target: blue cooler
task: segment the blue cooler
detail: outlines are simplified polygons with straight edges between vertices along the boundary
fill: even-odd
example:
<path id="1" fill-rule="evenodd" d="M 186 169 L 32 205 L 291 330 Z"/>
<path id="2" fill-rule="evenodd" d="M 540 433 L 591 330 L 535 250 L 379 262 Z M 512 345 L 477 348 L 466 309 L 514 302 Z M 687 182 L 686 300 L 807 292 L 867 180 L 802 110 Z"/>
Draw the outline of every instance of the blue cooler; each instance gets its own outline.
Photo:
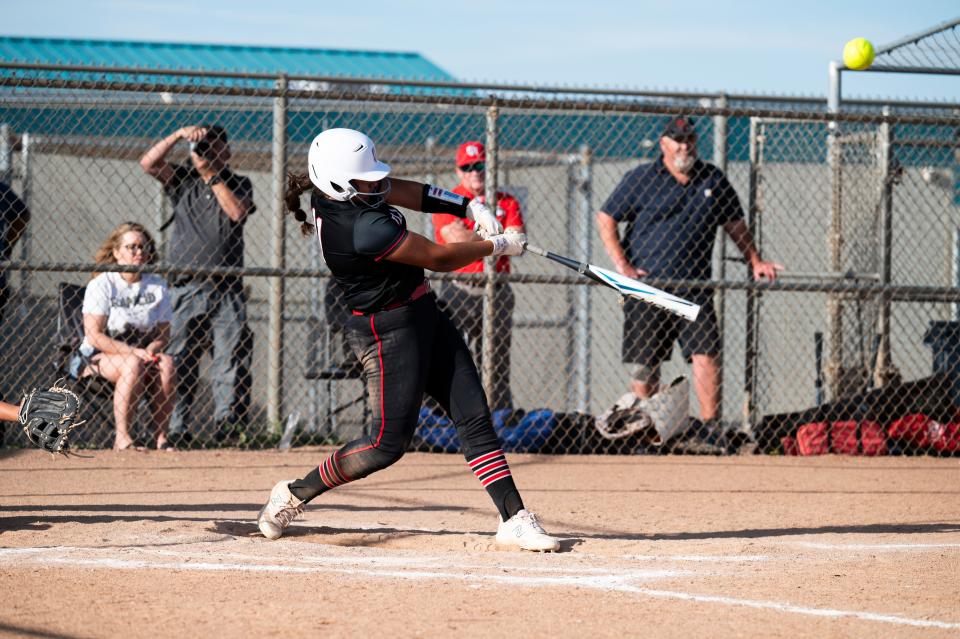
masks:
<path id="1" fill-rule="evenodd" d="M 948 389 L 952 403 L 960 408 L 960 321 L 931 321 L 928 329 L 924 335 L 923 343 L 931 347 L 933 358 L 932 373 L 937 374 L 946 374 L 949 380 Z"/>

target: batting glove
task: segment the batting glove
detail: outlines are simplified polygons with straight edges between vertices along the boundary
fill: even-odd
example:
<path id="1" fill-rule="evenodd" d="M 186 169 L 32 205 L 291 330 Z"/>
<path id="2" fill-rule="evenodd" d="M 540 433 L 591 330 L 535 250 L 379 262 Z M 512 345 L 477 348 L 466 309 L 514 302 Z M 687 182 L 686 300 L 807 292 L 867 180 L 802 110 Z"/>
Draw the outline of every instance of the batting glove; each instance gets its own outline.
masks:
<path id="1" fill-rule="evenodd" d="M 472 199 L 467 206 L 467 217 L 475 222 L 475 229 L 482 239 L 488 239 L 492 236 L 503 233 L 503 228 L 492 211 L 483 203 L 476 199 Z"/>
<path id="2" fill-rule="evenodd" d="M 518 256 L 522 254 L 525 248 L 526 242 L 526 235 L 522 233 L 513 232 L 504 233 L 486 238 L 493 243 L 493 249 L 492 256 L 507 255 L 514 256 Z"/>

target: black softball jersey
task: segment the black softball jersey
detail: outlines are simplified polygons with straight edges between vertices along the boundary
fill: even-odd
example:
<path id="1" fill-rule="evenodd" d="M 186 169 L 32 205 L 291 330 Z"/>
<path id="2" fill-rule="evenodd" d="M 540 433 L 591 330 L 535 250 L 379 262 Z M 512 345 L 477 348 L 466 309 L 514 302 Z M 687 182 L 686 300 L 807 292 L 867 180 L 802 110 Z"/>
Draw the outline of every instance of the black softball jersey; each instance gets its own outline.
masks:
<path id="1" fill-rule="evenodd" d="M 396 209 L 384 203 L 371 207 L 357 206 L 349 202 L 340 202 L 326 199 L 314 193 L 311 200 L 323 256 L 343 294 L 347 305 L 351 310 L 366 314 L 377 312 L 389 306 L 406 301 L 424 281 L 423 268 L 390 261 L 386 259 L 408 235 L 405 217 Z"/>

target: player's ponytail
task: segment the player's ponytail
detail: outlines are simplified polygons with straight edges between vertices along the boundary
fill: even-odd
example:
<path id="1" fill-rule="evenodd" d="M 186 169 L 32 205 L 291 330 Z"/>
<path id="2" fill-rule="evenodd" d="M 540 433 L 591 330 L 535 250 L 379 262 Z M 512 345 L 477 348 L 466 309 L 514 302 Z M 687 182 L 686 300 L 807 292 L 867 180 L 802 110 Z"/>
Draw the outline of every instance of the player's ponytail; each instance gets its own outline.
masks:
<path id="1" fill-rule="evenodd" d="M 287 185 L 284 200 L 287 211 L 293 214 L 294 218 L 300 223 L 302 235 L 308 236 L 313 233 L 313 226 L 307 222 L 308 217 L 301 205 L 301 198 L 304 192 L 312 189 L 312 184 L 307 175 L 288 172 L 287 177 Z"/>

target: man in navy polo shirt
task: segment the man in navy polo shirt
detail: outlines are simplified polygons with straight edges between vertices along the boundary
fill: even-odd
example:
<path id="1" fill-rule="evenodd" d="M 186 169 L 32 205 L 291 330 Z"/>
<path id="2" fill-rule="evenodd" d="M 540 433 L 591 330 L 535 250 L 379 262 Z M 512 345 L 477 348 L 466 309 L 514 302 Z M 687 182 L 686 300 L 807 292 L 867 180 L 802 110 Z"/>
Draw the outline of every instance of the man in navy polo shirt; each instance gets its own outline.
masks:
<path id="1" fill-rule="evenodd" d="M 754 279 L 774 280 L 782 265 L 762 260 L 744 220 L 744 213 L 734 189 L 720 169 L 697 158 L 695 126 L 692 118 L 678 117 L 670 120 L 659 141 L 661 154 L 654 162 L 641 165 L 625 174 L 596 216 L 597 226 L 606 251 L 619 273 L 632 278 L 650 277 L 708 281 L 712 276 L 711 262 L 717 227 L 724 227 L 750 265 Z M 672 291 L 703 306 L 694 324 L 632 298 L 625 298 L 622 356 L 624 362 L 633 364 L 631 389 L 640 398 L 649 397 L 659 389 L 661 363 L 670 358 L 674 341 L 679 340 L 684 357 L 692 363 L 694 387 L 700 404 L 700 418 L 713 430 L 720 415 L 720 336 L 709 290 L 686 289 Z M 625 236 L 621 239 L 618 227 L 619 222 L 627 223 Z M 710 439 L 718 433 L 707 433 Z"/>

